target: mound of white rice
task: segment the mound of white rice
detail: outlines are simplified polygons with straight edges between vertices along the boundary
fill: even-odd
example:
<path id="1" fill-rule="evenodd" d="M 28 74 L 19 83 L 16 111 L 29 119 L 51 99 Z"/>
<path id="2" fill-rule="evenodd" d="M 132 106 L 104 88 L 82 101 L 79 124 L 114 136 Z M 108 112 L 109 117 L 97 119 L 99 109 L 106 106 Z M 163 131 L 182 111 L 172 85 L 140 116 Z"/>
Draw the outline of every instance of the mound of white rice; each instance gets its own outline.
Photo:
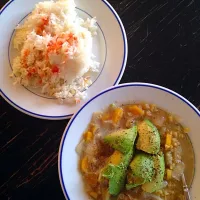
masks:
<path id="1" fill-rule="evenodd" d="M 93 37 L 96 33 L 95 19 L 90 19 L 84 20 L 78 17 L 76 13 L 74 0 L 59 0 L 55 2 L 51 1 L 41 2 L 37 4 L 33 12 L 28 17 L 24 23 L 16 28 L 16 33 L 14 39 L 14 47 L 21 53 L 13 60 L 13 74 L 15 75 L 16 79 L 15 83 L 19 83 L 25 86 L 40 88 L 42 93 L 61 99 L 65 99 L 69 102 L 78 102 L 86 96 L 86 92 L 83 92 L 92 82 L 88 74 L 92 71 L 98 71 L 99 63 L 95 61 L 92 52 Z"/>

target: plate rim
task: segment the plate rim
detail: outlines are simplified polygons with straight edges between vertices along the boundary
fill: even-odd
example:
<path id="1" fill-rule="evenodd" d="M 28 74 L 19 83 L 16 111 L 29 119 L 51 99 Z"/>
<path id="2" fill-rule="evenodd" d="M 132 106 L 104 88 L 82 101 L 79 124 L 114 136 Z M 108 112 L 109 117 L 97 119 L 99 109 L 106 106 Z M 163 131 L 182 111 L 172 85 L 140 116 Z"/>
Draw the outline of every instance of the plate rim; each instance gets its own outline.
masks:
<path id="1" fill-rule="evenodd" d="M 123 24 L 119 16 L 115 10 L 107 0 L 101 0 L 108 8 L 112 13 L 117 21 L 121 31 L 123 42 L 124 53 L 121 67 L 120 71 L 114 83 L 113 82 L 113 86 L 118 85 L 124 73 L 126 67 L 128 54 L 128 45 L 126 32 Z M 54 116 L 39 114 L 28 110 L 18 105 L 5 94 L 1 88 L 0 89 L 0 94 L 4 100 L 19 111 L 25 114 L 36 118 L 48 120 L 62 120 L 71 118 L 75 113 L 69 114 L 68 115 Z M 0 11 L 0 16 L 10 4 L 16 0 L 10 0 L 2 7 Z"/>
<path id="2" fill-rule="evenodd" d="M 60 183 L 63 193 L 66 199 L 70 200 L 69 196 L 68 195 L 67 190 L 64 184 L 62 169 L 61 164 L 62 166 L 62 156 L 64 144 L 66 138 L 69 130 L 73 123 L 73 122 L 82 110 L 91 102 L 100 96 L 110 91 L 125 87 L 132 87 L 139 86 L 148 87 L 156 89 L 161 90 L 174 96 L 181 100 L 182 102 L 186 104 L 200 117 L 200 112 L 191 102 L 181 95 L 174 91 L 165 87 L 158 85 L 150 83 L 136 82 L 130 82 L 132 83 L 127 83 L 116 85 L 118 86 L 113 86 L 104 90 L 98 94 L 96 95 L 83 105 L 73 116 L 70 120 L 65 129 L 62 136 L 59 148 L 58 157 L 58 171 Z"/>

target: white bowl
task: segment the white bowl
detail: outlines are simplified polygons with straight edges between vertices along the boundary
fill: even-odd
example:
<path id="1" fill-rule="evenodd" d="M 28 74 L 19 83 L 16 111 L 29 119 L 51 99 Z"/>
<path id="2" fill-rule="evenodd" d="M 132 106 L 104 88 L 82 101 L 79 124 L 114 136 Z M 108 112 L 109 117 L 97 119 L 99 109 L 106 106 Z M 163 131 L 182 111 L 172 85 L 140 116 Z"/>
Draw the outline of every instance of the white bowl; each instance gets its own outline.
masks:
<path id="1" fill-rule="evenodd" d="M 195 156 L 195 174 L 191 190 L 191 192 L 193 199 L 199 197 L 200 173 L 200 154 L 199 156 L 200 148 L 199 142 L 200 140 L 200 112 L 190 102 L 180 95 L 166 88 L 159 86 L 151 84 L 145 83 L 130 83 L 128 84 L 123 84 L 118 86 L 112 87 L 102 92 L 93 98 L 84 105 L 73 117 L 66 128 L 64 132 L 60 146 L 59 155 L 59 159 L 58 163 L 60 180 L 63 191 L 66 198 L 72 200 L 84 200 L 88 199 L 85 193 L 83 188 L 83 184 L 81 176 L 78 170 L 78 160 L 79 158 L 75 151 L 76 145 L 78 144 L 83 133 L 89 123 L 91 119 L 92 113 L 95 111 L 99 111 L 106 107 L 110 104 L 117 101 L 117 102 L 124 103 L 132 101 L 143 101 L 155 104 L 171 113 L 172 113 L 181 117 L 181 123 L 190 128 L 191 131 L 189 135 L 194 148 Z"/>

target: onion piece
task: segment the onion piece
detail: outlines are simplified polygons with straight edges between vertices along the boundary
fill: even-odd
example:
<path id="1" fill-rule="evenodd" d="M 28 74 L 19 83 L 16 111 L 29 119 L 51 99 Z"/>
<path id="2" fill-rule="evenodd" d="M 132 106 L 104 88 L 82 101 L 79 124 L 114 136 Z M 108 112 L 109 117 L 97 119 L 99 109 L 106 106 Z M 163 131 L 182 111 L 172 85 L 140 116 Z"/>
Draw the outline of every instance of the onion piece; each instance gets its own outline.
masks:
<path id="1" fill-rule="evenodd" d="M 164 116 L 157 115 L 153 115 L 152 121 L 154 125 L 156 125 L 158 127 L 162 127 L 166 119 Z"/>
<path id="2" fill-rule="evenodd" d="M 180 163 L 177 163 L 172 172 L 172 177 L 177 180 L 180 181 L 181 180 L 181 176 L 183 173 L 185 168 L 185 164 L 182 162 L 178 162 Z"/>
<path id="3" fill-rule="evenodd" d="M 75 151 L 76 149 L 76 153 L 80 156 L 83 151 L 83 149 L 85 144 L 84 140 L 81 140 L 79 144 L 77 145 Z"/>
<path id="4" fill-rule="evenodd" d="M 177 161 L 181 159 L 182 151 L 182 150 L 181 146 L 176 146 L 178 147 L 174 148 L 173 156 L 175 161 Z"/>
<path id="5" fill-rule="evenodd" d="M 165 157 L 166 165 L 169 167 L 172 165 L 173 161 L 172 153 L 173 152 L 169 151 L 165 153 Z"/>
<path id="6" fill-rule="evenodd" d="M 93 113 L 92 117 L 91 122 L 97 125 L 100 125 L 100 121 L 102 120 L 100 120 L 102 116 L 102 112 L 96 112 L 94 113 Z"/>
<path id="7" fill-rule="evenodd" d="M 150 193 L 144 192 L 143 192 L 141 196 L 141 200 L 164 200 L 162 198 L 156 195 Z"/>
<path id="8" fill-rule="evenodd" d="M 168 185 L 168 182 L 167 181 L 163 181 L 162 186 L 161 184 L 160 190 L 164 188 Z"/>

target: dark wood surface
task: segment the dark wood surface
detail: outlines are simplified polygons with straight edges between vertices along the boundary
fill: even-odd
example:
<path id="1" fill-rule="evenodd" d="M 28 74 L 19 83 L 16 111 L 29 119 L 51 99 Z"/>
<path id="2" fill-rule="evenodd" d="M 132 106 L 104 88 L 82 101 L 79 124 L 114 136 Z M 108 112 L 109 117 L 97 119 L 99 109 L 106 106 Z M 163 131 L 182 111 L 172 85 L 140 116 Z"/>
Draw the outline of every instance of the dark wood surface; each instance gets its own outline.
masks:
<path id="1" fill-rule="evenodd" d="M 129 46 L 129 52 L 127 66 L 123 77 L 120 83 L 138 81 L 158 84 L 169 88 L 181 94 L 198 107 L 200 106 L 200 0 L 110 0 L 110 2 L 119 14 L 124 24 L 127 34 Z M 47 121 L 33 118 L 21 113 L 12 107 L 0 97 L 0 199 L 11 199 L 24 200 L 49 199 L 64 200 L 58 177 L 58 169 L 57 164 L 59 143 L 68 120 L 58 121 Z M 8 1 L 0 0 L 0 8 Z"/>

